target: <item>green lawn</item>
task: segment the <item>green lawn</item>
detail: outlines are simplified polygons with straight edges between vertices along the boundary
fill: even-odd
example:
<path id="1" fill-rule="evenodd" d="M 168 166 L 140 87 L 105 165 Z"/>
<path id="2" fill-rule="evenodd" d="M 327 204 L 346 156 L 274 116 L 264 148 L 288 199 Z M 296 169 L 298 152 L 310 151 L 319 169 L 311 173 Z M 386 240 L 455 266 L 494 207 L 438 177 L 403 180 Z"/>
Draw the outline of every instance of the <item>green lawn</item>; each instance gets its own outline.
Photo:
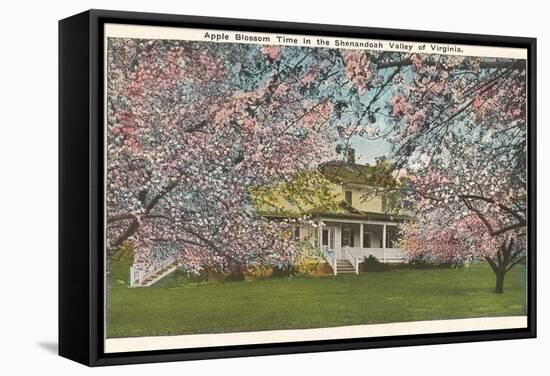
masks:
<path id="1" fill-rule="evenodd" d="M 191 283 L 180 280 L 176 282 L 173 274 L 154 286 L 145 288 L 128 288 L 123 281 L 127 275 L 128 265 L 122 261 L 114 265 L 109 296 L 108 321 L 108 337 L 118 337 L 233 332 L 281 329 L 293 329 L 425 320 L 475 317 L 525 315 L 525 268 L 520 266 L 513 269 L 506 277 L 504 294 L 493 294 L 494 275 L 486 264 L 475 265 L 471 270 L 457 269 L 398 270 L 394 271 L 341 276 L 283 278 L 227 283 L 212 282 L 202 283 Z"/>

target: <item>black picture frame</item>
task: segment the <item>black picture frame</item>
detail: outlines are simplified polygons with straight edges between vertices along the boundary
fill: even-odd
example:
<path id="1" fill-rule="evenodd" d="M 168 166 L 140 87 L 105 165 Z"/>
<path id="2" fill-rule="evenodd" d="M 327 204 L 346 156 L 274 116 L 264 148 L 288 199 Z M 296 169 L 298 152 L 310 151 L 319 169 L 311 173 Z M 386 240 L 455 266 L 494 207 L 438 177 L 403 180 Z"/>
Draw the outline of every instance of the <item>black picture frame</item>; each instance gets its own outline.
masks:
<path id="1" fill-rule="evenodd" d="M 532 38 L 450 33 L 282 22 L 98 10 L 90 10 L 59 21 L 59 355 L 89 366 L 233 357 L 359 349 L 528 338 L 536 337 L 536 84 L 536 39 Z M 103 121 L 103 24 L 108 23 L 169 26 L 264 32 L 280 32 L 297 34 L 402 40 L 409 41 L 527 48 L 528 54 L 528 233 L 527 328 L 369 338 L 201 348 L 178 350 L 163 350 L 105 354 L 103 347 L 104 332 L 103 269 L 103 153 L 102 125 Z"/>

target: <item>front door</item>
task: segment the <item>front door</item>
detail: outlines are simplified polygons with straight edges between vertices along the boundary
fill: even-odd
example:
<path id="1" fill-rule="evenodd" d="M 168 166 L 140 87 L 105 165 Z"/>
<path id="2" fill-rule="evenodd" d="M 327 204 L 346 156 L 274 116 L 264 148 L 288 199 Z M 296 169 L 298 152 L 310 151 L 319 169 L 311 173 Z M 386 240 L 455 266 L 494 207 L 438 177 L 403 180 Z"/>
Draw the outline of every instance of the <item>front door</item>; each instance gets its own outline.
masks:
<path id="1" fill-rule="evenodd" d="M 343 226 L 342 228 L 341 237 L 341 244 L 340 251 L 338 256 L 342 259 L 346 258 L 345 251 L 345 247 L 354 247 L 354 235 L 353 228 L 347 226 Z"/>
<path id="2" fill-rule="evenodd" d="M 322 233 L 322 245 L 327 248 L 332 252 L 334 252 L 335 248 L 335 228 L 330 226 L 327 226 L 323 228 Z"/>

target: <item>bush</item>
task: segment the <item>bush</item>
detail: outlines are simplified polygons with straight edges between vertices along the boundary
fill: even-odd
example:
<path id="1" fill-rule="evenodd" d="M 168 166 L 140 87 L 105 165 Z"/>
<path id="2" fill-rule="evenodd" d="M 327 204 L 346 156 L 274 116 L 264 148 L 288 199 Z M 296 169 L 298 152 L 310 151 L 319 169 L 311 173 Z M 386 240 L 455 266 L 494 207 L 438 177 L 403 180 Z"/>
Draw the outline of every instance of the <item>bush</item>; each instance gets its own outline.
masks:
<path id="1" fill-rule="evenodd" d="M 363 271 L 368 272 L 379 272 L 384 271 L 384 264 L 378 260 L 375 256 L 371 255 L 368 256 L 363 258 L 362 267 Z"/>
<path id="2" fill-rule="evenodd" d="M 411 260 L 407 263 L 382 263 L 374 255 L 369 255 L 368 257 L 364 257 L 361 266 L 361 270 L 365 272 L 377 272 L 397 270 L 408 269 L 438 269 L 458 267 L 462 265 L 450 263 L 436 263 L 428 259 L 420 257 Z"/>
<path id="3" fill-rule="evenodd" d="M 292 276 L 297 273 L 296 267 L 292 265 L 288 264 L 289 265 L 274 266 L 272 276 L 275 277 L 287 277 Z"/>
<path id="4" fill-rule="evenodd" d="M 296 265 L 296 272 L 299 274 L 305 275 L 309 276 L 310 275 L 318 274 L 319 264 L 320 264 L 318 260 L 303 260 Z"/>
<path id="5" fill-rule="evenodd" d="M 421 256 L 417 257 L 417 258 L 409 260 L 408 265 L 410 268 L 417 269 L 429 269 L 450 268 L 454 267 L 458 265 L 456 265 L 452 263 L 437 263 L 431 260 L 425 258 Z"/>
<path id="6" fill-rule="evenodd" d="M 209 278 L 208 270 L 204 269 L 197 273 L 194 273 L 181 268 L 177 268 L 173 273 L 173 279 L 176 284 L 179 284 L 180 282 L 189 283 L 198 283 L 207 282 Z"/>
<path id="7" fill-rule="evenodd" d="M 255 267 L 248 266 L 250 267 L 246 267 L 243 271 L 245 278 L 245 279 L 249 280 L 258 279 L 264 279 L 272 275 L 272 268 L 267 266 L 253 266 Z"/>
<path id="8" fill-rule="evenodd" d="M 228 282 L 233 282 L 244 281 L 245 278 L 243 270 L 243 267 L 240 265 L 235 264 L 230 266 L 230 274 L 226 277 L 225 281 Z"/>

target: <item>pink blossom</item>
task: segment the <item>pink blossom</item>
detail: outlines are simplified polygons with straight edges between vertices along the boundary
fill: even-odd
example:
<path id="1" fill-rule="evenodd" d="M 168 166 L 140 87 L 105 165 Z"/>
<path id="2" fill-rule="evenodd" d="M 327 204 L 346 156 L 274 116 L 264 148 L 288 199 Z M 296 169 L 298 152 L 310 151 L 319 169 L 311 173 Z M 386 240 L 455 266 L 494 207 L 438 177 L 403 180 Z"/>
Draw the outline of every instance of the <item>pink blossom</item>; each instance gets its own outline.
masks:
<path id="1" fill-rule="evenodd" d="M 426 118 L 426 113 L 424 109 L 421 109 L 407 116 L 405 120 L 408 125 L 407 130 L 409 133 L 413 133 L 417 132 L 421 129 Z"/>
<path id="2" fill-rule="evenodd" d="M 404 95 L 400 94 L 393 96 L 390 100 L 390 102 L 392 106 L 392 114 L 397 117 L 400 117 L 404 115 L 409 109 L 409 104 L 406 99 Z"/>
<path id="3" fill-rule="evenodd" d="M 272 61 L 278 60 L 281 57 L 282 51 L 280 47 L 271 45 L 265 45 L 260 48 L 261 53 L 265 56 Z"/>
<path id="4" fill-rule="evenodd" d="M 423 62 L 422 57 L 420 54 L 413 54 L 410 59 L 413 65 L 417 70 L 421 68 L 423 66 Z"/>
<path id="5" fill-rule="evenodd" d="M 317 70 L 313 68 L 310 68 L 307 72 L 301 79 L 301 80 L 304 85 L 308 85 L 315 80 L 315 79 L 317 75 Z"/>
<path id="6" fill-rule="evenodd" d="M 369 59 L 367 54 L 361 51 L 346 50 L 342 54 L 344 58 L 345 64 L 346 76 L 357 90 L 359 94 L 363 94 L 368 90 L 373 74 L 373 69 L 371 61 Z"/>

